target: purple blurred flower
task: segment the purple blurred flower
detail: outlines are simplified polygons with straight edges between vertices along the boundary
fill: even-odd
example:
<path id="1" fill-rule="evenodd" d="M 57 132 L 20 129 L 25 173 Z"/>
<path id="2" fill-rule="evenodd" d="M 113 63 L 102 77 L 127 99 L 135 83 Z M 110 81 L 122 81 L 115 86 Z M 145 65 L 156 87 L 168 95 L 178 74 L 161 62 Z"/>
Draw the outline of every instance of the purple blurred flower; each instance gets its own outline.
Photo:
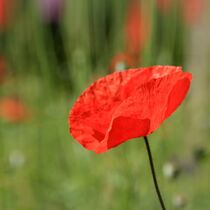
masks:
<path id="1" fill-rule="evenodd" d="M 39 0 L 41 9 L 41 12 L 45 21 L 48 22 L 55 22 L 59 21 L 62 11 L 64 3 L 65 0 Z"/>

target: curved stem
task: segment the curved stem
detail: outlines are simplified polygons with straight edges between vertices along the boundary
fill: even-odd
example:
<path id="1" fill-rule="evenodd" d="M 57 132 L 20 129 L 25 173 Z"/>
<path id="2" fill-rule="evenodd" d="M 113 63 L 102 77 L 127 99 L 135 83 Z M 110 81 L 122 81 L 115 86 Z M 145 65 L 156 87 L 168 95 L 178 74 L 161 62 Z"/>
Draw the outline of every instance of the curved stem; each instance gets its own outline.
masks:
<path id="1" fill-rule="evenodd" d="M 166 210 L 165 205 L 162 198 L 159 188 L 157 180 L 154 166 L 153 161 L 152 155 L 149 144 L 148 139 L 146 136 L 144 138 L 145 142 L 148 155 L 151 169 L 153 179 L 157 195 L 159 199 L 160 204 L 162 208 L 162 210 Z"/>

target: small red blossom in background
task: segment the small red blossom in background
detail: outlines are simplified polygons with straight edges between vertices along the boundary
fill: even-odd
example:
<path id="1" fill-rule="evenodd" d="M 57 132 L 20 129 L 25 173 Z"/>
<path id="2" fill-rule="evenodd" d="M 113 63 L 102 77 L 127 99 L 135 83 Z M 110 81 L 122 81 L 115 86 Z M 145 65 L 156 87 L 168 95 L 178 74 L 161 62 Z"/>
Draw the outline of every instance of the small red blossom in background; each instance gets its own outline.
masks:
<path id="1" fill-rule="evenodd" d="M 128 68 L 135 67 L 137 64 L 138 59 L 133 56 L 129 56 L 131 55 L 124 53 L 120 53 L 118 54 L 112 58 L 111 65 L 110 64 L 109 68 L 111 72 L 124 70 Z"/>
<path id="2" fill-rule="evenodd" d="M 157 0 L 157 5 L 159 9 L 165 13 L 169 11 L 171 6 L 173 2 L 173 0 Z"/>
<path id="3" fill-rule="evenodd" d="M 205 7 L 205 0 L 184 0 L 180 3 L 182 3 L 183 15 L 186 23 L 190 25 L 191 25 L 197 22 L 201 16 L 203 11 Z"/>
<path id="4" fill-rule="evenodd" d="M 148 32 L 148 19 L 143 13 L 143 9 L 142 9 L 138 0 L 129 0 L 128 7 L 127 15 L 125 25 L 125 49 L 123 53 L 117 54 L 112 58 L 109 68 L 112 72 L 117 71 L 124 70 L 128 68 L 137 66 L 141 53 L 145 45 L 145 43 L 149 33 Z"/>
<path id="5" fill-rule="evenodd" d="M 6 22 L 7 17 L 5 16 L 7 16 L 6 13 L 6 1 L 8 0 L 0 0 L 0 29 L 2 26 L 3 28 Z"/>
<path id="6" fill-rule="evenodd" d="M 0 83 L 3 82 L 6 76 L 6 66 L 5 61 L 3 57 L 0 57 Z"/>
<path id="7" fill-rule="evenodd" d="M 133 69 L 125 71 L 113 73 L 96 81 L 80 95 L 70 112 L 69 118 L 70 132 L 73 137 L 84 147 L 97 153 L 102 153 L 116 146 L 133 138 L 147 136 L 156 130 L 166 118 L 168 118 L 178 107 L 184 99 L 189 89 L 192 77 L 191 73 L 183 72 L 180 67 L 168 66 L 153 66 L 153 67 Z"/>
<path id="8" fill-rule="evenodd" d="M 131 0 L 128 6 L 128 10 L 125 28 L 126 49 L 126 53 L 127 52 L 132 55 L 135 55 L 140 53 L 143 48 L 145 44 L 145 42 L 148 36 L 148 20 L 144 14 L 143 16 L 143 12 L 141 7 L 139 1 L 135 0 Z"/>
<path id="9" fill-rule="evenodd" d="M 0 118 L 1 118 L 9 122 L 18 122 L 25 121 L 29 116 L 29 112 L 27 108 L 20 100 L 13 98 L 4 98 L 0 99 Z"/>
<path id="10" fill-rule="evenodd" d="M 0 0 L 0 30 L 2 29 L 6 29 L 5 28 L 13 12 L 14 6 L 14 0 Z"/>
<path id="11" fill-rule="evenodd" d="M 182 15 L 184 19 L 184 20 L 187 24 L 191 25 L 197 22 L 202 14 L 203 11 L 205 7 L 205 0 L 157 0 L 157 5 L 159 9 L 160 10 L 164 13 L 168 13 L 173 5 L 173 3 L 178 3 L 182 10 Z"/>

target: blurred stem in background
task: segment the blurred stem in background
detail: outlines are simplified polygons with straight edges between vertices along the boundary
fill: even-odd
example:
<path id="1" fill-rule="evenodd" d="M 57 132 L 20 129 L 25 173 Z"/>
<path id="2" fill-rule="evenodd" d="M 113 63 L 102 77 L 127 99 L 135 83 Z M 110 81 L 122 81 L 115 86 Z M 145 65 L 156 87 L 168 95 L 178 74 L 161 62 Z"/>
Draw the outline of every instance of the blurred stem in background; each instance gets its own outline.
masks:
<path id="1" fill-rule="evenodd" d="M 115 52 L 126 50 L 130 35 L 126 35 L 125 26 L 134 33 L 143 47 L 137 56 L 141 66 L 146 66 L 158 64 L 183 65 L 184 55 L 183 41 L 184 39 L 184 30 L 179 11 L 179 5 L 173 2 L 173 6 L 169 7 L 168 11 L 164 12 L 158 9 L 156 1 L 151 0 L 147 2 L 134 0 L 112 1 L 107 1 L 103 0 L 99 2 L 94 0 L 84 3 L 83 0 L 74 1 L 56 0 L 26 2 L 16 8 L 16 17 L 13 21 L 13 26 L 7 35 L 8 41 L 6 45 L 7 50 L 10 60 L 14 67 L 14 71 L 22 72 L 23 75 L 30 72 L 41 76 L 45 83 L 54 86 L 60 84 L 59 86 L 66 86 L 70 89 L 78 89 L 77 78 L 86 84 L 91 77 L 90 74 L 101 74 L 108 73 L 108 67 Z M 140 15 L 133 16 L 134 20 L 126 23 L 126 16 L 129 15 L 129 5 L 136 1 L 141 4 L 141 8 Z M 84 67 L 75 66 L 75 63 L 79 63 L 85 59 Z M 89 79 L 86 76 L 82 79 L 81 75 L 89 75 Z M 135 18 L 143 19 L 138 22 Z M 78 57 L 78 51 L 81 56 Z M 29 64 L 32 68 L 28 68 Z M 129 40 L 132 41 L 132 36 Z"/>

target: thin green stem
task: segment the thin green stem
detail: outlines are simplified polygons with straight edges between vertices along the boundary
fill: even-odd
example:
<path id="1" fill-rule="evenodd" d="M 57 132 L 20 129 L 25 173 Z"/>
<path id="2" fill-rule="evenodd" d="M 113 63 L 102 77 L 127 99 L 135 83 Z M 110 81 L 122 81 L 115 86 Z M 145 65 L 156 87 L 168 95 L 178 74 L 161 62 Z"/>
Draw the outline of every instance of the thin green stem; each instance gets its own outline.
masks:
<path id="1" fill-rule="evenodd" d="M 148 139 L 146 136 L 144 138 L 147 151 L 149 159 L 151 170 L 154 183 L 157 195 L 159 199 L 160 204 L 162 208 L 162 210 L 166 210 L 165 205 L 162 198 L 159 188 L 157 180 L 154 166 L 153 161 L 152 155 L 149 144 Z"/>

